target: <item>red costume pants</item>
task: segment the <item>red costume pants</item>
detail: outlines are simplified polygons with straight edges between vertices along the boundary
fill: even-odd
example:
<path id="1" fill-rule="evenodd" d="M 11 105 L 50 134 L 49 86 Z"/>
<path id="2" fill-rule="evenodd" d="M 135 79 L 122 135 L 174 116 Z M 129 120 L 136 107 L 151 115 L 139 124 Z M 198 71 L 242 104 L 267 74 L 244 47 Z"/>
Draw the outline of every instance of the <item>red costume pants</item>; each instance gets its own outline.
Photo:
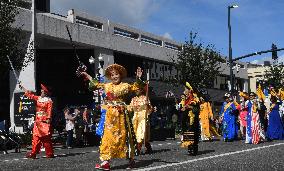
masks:
<path id="1" fill-rule="evenodd" d="M 49 156 L 53 156 L 54 154 L 51 138 L 51 135 L 49 135 L 41 137 L 37 136 L 33 136 L 32 143 L 32 155 L 34 155 L 38 154 L 41 148 L 42 143 L 45 149 L 46 154 L 47 158 Z"/>

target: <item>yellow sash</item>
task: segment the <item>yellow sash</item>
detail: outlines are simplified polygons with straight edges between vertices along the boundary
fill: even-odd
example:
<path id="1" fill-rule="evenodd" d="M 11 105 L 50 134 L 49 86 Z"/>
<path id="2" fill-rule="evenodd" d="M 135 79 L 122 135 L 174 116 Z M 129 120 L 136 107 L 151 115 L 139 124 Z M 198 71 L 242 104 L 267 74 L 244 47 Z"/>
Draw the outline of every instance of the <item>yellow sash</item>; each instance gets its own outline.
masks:
<path id="1" fill-rule="evenodd" d="M 224 110 L 221 116 L 223 117 L 226 110 L 231 106 L 232 102 L 229 102 L 229 104 L 228 102 L 224 108 Z"/>

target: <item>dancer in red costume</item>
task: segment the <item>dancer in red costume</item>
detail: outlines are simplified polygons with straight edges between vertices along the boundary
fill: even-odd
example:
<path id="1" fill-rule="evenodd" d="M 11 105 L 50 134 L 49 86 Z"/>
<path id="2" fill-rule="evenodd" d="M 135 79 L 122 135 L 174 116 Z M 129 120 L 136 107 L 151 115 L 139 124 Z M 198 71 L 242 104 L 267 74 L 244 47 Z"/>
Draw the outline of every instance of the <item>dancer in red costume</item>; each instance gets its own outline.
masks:
<path id="1" fill-rule="evenodd" d="M 48 158 L 52 158 L 54 157 L 54 153 L 51 139 L 52 135 L 51 121 L 52 113 L 52 100 L 48 97 L 46 96 L 49 94 L 49 90 L 42 83 L 41 86 L 41 95 L 39 96 L 34 95 L 31 91 L 26 90 L 20 83 L 20 88 L 25 91 L 25 96 L 36 101 L 36 113 L 33 131 L 32 146 L 32 151 L 28 153 L 27 153 L 26 157 L 29 158 L 35 159 L 41 148 L 42 143 L 44 147 L 46 152 L 46 157 Z"/>

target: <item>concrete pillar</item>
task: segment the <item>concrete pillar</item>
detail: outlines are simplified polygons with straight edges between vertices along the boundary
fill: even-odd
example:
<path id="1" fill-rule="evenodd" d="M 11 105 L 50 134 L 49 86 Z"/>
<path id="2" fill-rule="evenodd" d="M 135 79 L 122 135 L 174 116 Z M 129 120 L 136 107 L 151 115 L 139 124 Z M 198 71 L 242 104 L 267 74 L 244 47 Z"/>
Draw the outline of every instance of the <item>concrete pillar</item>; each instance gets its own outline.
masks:
<path id="1" fill-rule="evenodd" d="M 22 70 L 18 72 L 19 81 L 21 81 L 22 85 L 28 90 L 32 91 L 36 91 L 35 80 L 36 82 L 35 71 L 35 41 L 36 25 L 36 6 L 35 4 L 36 0 L 32 0 L 32 5 L 31 9 L 32 13 L 32 24 L 31 28 L 32 32 L 29 37 L 29 35 L 28 34 L 27 40 L 29 40 L 27 44 L 27 48 L 25 56 L 24 63 L 28 65 L 27 66 L 23 68 L 22 69 Z M 23 91 L 19 89 L 19 86 L 16 79 L 12 73 L 10 73 L 10 113 L 11 127 L 15 132 L 22 133 L 23 131 L 23 127 L 16 127 L 14 118 L 15 114 L 14 93 L 20 92 Z M 34 60 L 30 62 L 26 61 L 31 58 Z"/>
<path id="2" fill-rule="evenodd" d="M 243 91 L 248 92 L 248 79 L 245 79 L 244 82 Z"/>
<path id="3" fill-rule="evenodd" d="M 29 90 L 32 91 L 36 91 L 35 81 L 35 61 L 31 61 L 33 62 L 29 62 L 27 66 L 17 73 L 19 75 L 19 79 L 24 87 Z M 19 84 L 18 86 L 17 81 L 12 72 L 11 70 L 10 75 L 10 112 L 11 128 L 15 131 L 19 133 L 21 133 L 23 132 L 23 128 L 21 127 L 16 127 L 15 125 L 14 114 L 15 116 L 14 101 L 14 93 L 22 92 L 23 91 L 19 89 Z M 31 38 L 29 43 L 31 43 Z M 26 56 L 26 58 L 25 61 L 27 58 Z"/>

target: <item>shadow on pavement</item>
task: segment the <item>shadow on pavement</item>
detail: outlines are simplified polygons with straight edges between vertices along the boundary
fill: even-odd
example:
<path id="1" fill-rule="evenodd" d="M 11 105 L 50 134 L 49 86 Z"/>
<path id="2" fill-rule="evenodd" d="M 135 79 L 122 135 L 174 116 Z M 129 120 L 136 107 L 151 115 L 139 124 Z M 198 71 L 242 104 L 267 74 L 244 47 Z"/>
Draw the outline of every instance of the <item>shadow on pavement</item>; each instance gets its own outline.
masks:
<path id="1" fill-rule="evenodd" d="M 150 155 L 152 154 L 161 153 L 169 151 L 172 151 L 169 149 L 160 149 L 158 150 L 153 150 L 151 154 Z M 142 155 L 147 155 L 149 154 L 141 153 L 143 154 L 139 154 Z"/>
<path id="2" fill-rule="evenodd" d="M 203 155 L 209 153 L 215 152 L 215 150 L 204 150 L 202 151 L 198 151 L 197 155 Z"/>
<path id="3" fill-rule="evenodd" d="M 86 154 L 91 152 L 80 152 L 78 153 L 71 153 L 61 154 L 57 154 L 55 158 L 65 157 L 74 156 Z"/>
<path id="4" fill-rule="evenodd" d="M 133 169 L 137 169 L 146 167 L 156 162 L 164 163 L 169 164 L 174 163 L 178 163 L 176 162 L 169 162 L 158 159 L 152 159 L 150 160 L 137 160 L 136 159 L 135 164 Z M 128 164 L 123 164 L 125 165 L 115 166 L 110 169 L 115 170 L 121 169 L 124 170 L 128 167 Z"/>

